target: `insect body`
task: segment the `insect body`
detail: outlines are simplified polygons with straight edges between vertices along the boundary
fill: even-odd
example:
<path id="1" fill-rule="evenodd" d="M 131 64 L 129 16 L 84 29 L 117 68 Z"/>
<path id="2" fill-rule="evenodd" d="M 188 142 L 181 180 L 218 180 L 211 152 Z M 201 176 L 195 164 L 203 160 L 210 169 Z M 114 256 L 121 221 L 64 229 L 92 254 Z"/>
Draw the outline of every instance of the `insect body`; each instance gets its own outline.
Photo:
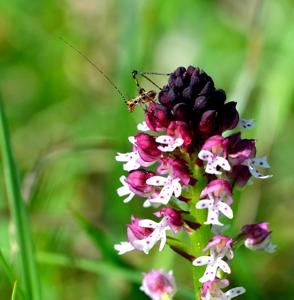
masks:
<path id="1" fill-rule="evenodd" d="M 83 53 L 72 45 L 62 38 L 60 38 L 63 42 L 74 50 L 91 64 L 116 90 L 127 106 L 129 111 L 132 112 L 135 110 L 136 106 L 142 106 L 146 104 L 155 100 L 157 93 L 153 90 L 148 91 L 146 92 L 144 88 L 141 87 L 138 81 L 137 76 L 139 75 L 143 77 L 150 82 L 155 86 L 161 90 L 161 88 L 148 77 L 146 75 L 150 74 L 157 75 L 169 75 L 171 74 L 166 74 L 146 72 L 139 72 L 136 70 L 133 71 L 132 74 L 133 79 L 135 80 L 138 92 L 139 95 L 135 98 L 127 99 L 123 93 L 120 90 L 106 74 L 91 60 Z"/>

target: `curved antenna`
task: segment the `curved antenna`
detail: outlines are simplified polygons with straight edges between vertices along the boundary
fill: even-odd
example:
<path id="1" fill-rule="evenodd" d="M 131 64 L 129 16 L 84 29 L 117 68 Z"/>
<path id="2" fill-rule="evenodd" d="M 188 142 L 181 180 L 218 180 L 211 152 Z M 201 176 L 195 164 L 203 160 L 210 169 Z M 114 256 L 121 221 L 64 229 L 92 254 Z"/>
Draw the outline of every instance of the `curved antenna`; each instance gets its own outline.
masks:
<path id="1" fill-rule="evenodd" d="M 68 46 L 74 50 L 81 56 L 86 60 L 102 75 L 115 89 L 122 98 L 124 101 L 126 105 L 127 103 L 127 99 L 120 90 L 106 74 L 92 61 L 83 53 L 78 49 L 76 48 L 71 44 L 64 39 L 65 38 L 59 37 L 59 39 L 65 43 Z"/>

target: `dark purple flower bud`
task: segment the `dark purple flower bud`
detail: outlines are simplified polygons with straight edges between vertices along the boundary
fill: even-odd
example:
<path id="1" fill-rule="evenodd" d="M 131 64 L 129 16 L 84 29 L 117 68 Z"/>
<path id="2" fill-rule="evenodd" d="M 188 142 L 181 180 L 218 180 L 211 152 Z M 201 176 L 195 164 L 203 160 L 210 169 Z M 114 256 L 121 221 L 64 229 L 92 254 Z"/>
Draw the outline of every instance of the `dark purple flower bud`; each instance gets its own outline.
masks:
<path id="1" fill-rule="evenodd" d="M 154 172 L 152 172 L 144 170 L 135 170 L 130 172 L 126 180 L 124 180 L 128 183 L 130 190 L 139 196 L 145 197 L 154 192 L 154 187 L 147 184 L 146 180 L 156 175 Z"/>
<path id="2" fill-rule="evenodd" d="M 144 277 L 140 289 L 153 300 L 159 300 L 164 299 L 165 296 L 167 299 L 171 299 L 174 294 L 175 294 L 176 290 L 176 286 L 175 279 L 172 272 L 171 271 L 167 273 L 161 271 L 153 270 L 148 273 L 144 274 L 143 273 Z"/>
<path id="3" fill-rule="evenodd" d="M 172 111 L 175 119 L 180 121 L 184 121 L 188 119 L 189 119 L 190 113 L 191 113 L 188 105 L 184 103 L 179 103 L 175 105 Z"/>
<path id="4" fill-rule="evenodd" d="M 271 231 L 269 231 L 268 227 L 269 223 L 265 222 L 261 222 L 254 224 L 250 224 L 243 226 L 241 230 L 241 234 L 245 237 L 244 245 L 248 248 L 252 250 L 263 250 L 267 252 L 272 253 L 276 250 L 276 246 L 272 244 L 271 237 Z"/>
<path id="5" fill-rule="evenodd" d="M 238 125 L 239 121 L 239 114 L 237 110 L 236 109 L 236 102 L 229 102 L 225 104 L 222 109 L 219 113 L 218 117 L 219 121 L 218 120 L 220 133 L 224 131 L 233 129 Z"/>
<path id="6" fill-rule="evenodd" d="M 166 217 L 166 219 L 167 223 L 175 234 L 184 226 L 184 221 L 181 216 L 183 212 L 170 208 L 163 208 L 153 214 L 158 217 Z"/>
<path id="7" fill-rule="evenodd" d="M 232 180 L 232 184 L 241 187 L 245 186 L 252 175 L 251 174 L 248 167 L 243 165 L 236 165 L 230 170 L 232 171 L 228 174 L 231 180 Z"/>
<path id="8" fill-rule="evenodd" d="M 199 127 L 199 131 L 203 134 L 208 134 L 212 132 L 214 132 L 215 126 L 216 125 L 217 113 L 215 110 L 209 110 L 205 112 L 204 112 L 200 120 Z"/>
<path id="9" fill-rule="evenodd" d="M 164 130 L 169 126 L 170 122 L 170 114 L 168 110 L 165 106 L 152 102 L 147 107 L 145 120 L 149 128 L 154 131 L 158 132 Z"/>
<path id="10" fill-rule="evenodd" d="M 208 98 L 205 96 L 200 96 L 196 98 L 194 102 L 193 111 L 196 113 L 201 113 L 206 109 L 207 109 L 209 105 Z"/>
<path id="11" fill-rule="evenodd" d="M 142 160 L 146 162 L 151 162 L 157 160 L 161 156 L 161 152 L 158 148 L 159 144 L 155 141 L 156 137 L 149 135 L 145 133 L 140 133 L 136 135 L 135 136 L 135 144 L 137 148 L 139 154 Z"/>
<path id="12" fill-rule="evenodd" d="M 163 105 L 169 108 L 171 107 L 169 102 L 168 95 L 169 88 L 170 87 L 166 86 L 165 87 L 164 86 L 160 92 L 159 91 L 158 98 L 159 102 Z"/>

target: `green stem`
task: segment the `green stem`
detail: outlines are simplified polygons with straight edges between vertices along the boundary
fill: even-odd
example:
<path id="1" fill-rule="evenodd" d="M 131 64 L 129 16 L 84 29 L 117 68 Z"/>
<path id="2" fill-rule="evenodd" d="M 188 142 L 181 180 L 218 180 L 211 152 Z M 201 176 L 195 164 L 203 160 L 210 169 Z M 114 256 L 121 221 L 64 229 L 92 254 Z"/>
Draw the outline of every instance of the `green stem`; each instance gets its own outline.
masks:
<path id="1" fill-rule="evenodd" d="M 210 237 L 210 231 L 209 226 L 203 225 L 199 229 L 194 231 L 191 236 L 192 254 L 196 257 L 203 255 L 202 250 L 206 245 Z M 195 206 L 200 197 L 200 194 L 206 184 L 206 180 L 202 177 L 197 183 L 193 190 L 193 192 L 190 210 L 191 215 L 193 216 L 198 223 L 203 224 L 206 219 L 206 210 L 198 210 Z M 195 293 L 195 300 L 201 300 L 201 284 L 199 280 L 202 276 L 204 272 L 205 267 L 192 266 L 193 280 L 194 287 Z"/>
<path id="2" fill-rule="evenodd" d="M 0 138 L 4 171 L 5 182 L 6 186 L 9 203 L 9 205 L 16 231 L 16 236 L 19 249 L 19 254 L 21 270 L 26 294 L 28 299 L 33 300 L 37 300 L 41 299 L 39 277 L 36 266 L 33 242 L 32 241 L 31 230 L 28 217 L 27 210 L 21 195 L 18 175 L 12 152 L 10 141 L 8 125 L 5 114 L 2 101 L 0 98 Z"/>

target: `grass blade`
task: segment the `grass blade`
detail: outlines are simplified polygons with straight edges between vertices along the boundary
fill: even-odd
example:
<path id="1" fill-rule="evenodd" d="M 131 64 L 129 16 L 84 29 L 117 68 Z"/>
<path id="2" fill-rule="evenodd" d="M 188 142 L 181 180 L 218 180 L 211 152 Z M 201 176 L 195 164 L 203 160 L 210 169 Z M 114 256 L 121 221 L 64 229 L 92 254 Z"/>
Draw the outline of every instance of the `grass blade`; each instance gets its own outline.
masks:
<path id="1" fill-rule="evenodd" d="M 31 300 L 41 300 L 41 292 L 39 280 L 39 276 L 37 272 L 34 250 L 28 216 L 26 208 L 21 196 L 19 180 L 17 171 L 13 156 L 10 142 L 8 125 L 5 114 L 2 99 L 0 99 L 0 138 L 1 148 L 4 170 L 5 183 L 8 196 L 10 210 L 12 215 L 13 222 L 15 226 L 17 241 L 19 249 L 19 261 L 21 269 L 21 273 L 24 285 L 24 288 L 27 298 Z"/>
<path id="2" fill-rule="evenodd" d="M 0 250 L 0 266 L 3 270 L 7 277 L 9 281 L 12 285 L 15 285 L 16 280 L 14 279 L 16 278 L 14 273 L 11 267 L 4 256 L 2 252 Z M 25 299 L 25 297 L 23 291 L 19 288 L 18 287 L 16 291 L 17 293 L 17 294 L 20 298 L 21 299 Z"/>
<path id="3" fill-rule="evenodd" d="M 11 300 L 15 300 L 16 299 L 17 289 L 18 291 L 17 281 L 15 281 L 13 286 L 12 297 L 11 295 Z"/>

